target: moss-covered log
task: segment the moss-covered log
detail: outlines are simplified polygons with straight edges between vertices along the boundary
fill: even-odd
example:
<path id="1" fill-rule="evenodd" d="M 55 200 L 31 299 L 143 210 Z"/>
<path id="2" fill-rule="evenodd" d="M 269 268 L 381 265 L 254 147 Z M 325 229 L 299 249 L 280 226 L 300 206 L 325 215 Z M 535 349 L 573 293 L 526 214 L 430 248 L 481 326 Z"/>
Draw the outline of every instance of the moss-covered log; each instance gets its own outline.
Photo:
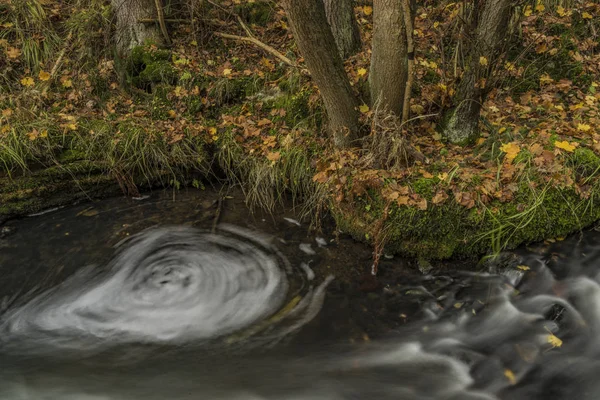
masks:
<path id="1" fill-rule="evenodd" d="M 47 168 L 15 178 L 0 178 L 0 222 L 10 218 L 25 215 L 87 199 L 119 194 L 120 189 L 118 183 L 111 175 L 105 173 L 105 169 L 94 163 L 90 162 L 79 161 L 64 165 Z"/>

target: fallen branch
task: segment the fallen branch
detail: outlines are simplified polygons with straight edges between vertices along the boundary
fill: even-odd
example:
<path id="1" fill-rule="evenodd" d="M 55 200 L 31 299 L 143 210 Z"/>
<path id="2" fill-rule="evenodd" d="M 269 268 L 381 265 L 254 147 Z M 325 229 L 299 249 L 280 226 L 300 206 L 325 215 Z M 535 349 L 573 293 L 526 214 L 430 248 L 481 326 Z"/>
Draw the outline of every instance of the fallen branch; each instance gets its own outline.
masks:
<path id="1" fill-rule="evenodd" d="M 299 67 L 295 63 L 288 58 L 272 47 L 264 43 L 253 37 L 233 35 L 220 32 L 214 32 L 214 34 L 222 38 L 236 40 L 251 43 L 259 47 L 265 51 L 276 57 L 285 63 L 295 68 Z"/>

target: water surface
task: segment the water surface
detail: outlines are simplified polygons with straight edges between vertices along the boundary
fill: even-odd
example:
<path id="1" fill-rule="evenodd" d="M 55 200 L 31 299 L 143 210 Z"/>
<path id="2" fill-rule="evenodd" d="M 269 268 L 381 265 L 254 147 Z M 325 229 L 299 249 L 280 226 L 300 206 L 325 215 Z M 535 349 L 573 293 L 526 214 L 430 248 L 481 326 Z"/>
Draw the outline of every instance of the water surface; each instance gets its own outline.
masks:
<path id="1" fill-rule="evenodd" d="M 153 192 L 139 200 L 118 198 L 74 206 L 8 223 L 0 240 L 0 398 L 5 399 L 451 399 L 598 399 L 600 392 L 597 381 L 600 319 L 599 235 L 593 230 L 558 243 L 541 245 L 504 255 L 500 261 L 476 266 L 434 264 L 428 275 L 423 275 L 406 260 L 393 258 L 382 261 L 377 279 L 369 275 L 371 249 L 326 229 L 316 234 L 296 220 L 290 203 L 272 216 L 247 210 L 239 193 L 207 191 Z"/>

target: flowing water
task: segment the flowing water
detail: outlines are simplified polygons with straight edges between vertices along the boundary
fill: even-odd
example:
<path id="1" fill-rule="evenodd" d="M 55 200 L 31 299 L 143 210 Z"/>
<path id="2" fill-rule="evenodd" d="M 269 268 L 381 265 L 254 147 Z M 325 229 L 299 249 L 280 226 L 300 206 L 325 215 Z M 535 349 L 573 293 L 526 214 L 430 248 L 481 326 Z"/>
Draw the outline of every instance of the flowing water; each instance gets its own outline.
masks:
<path id="1" fill-rule="evenodd" d="M 404 259 L 384 258 L 377 279 L 369 275 L 371 249 L 331 232 L 313 234 L 288 211 L 269 216 L 247 211 L 238 192 L 228 196 L 209 191 L 154 193 L 138 200 L 116 199 L 70 207 L 6 224 L 0 234 L 0 399 L 296 399 L 600 399 L 600 247 L 600 235 L 593 231 L 553 244 L 540 245 L 503 255 L 499 260 L 478 266 L 434 264 L 426 276 Z"/>

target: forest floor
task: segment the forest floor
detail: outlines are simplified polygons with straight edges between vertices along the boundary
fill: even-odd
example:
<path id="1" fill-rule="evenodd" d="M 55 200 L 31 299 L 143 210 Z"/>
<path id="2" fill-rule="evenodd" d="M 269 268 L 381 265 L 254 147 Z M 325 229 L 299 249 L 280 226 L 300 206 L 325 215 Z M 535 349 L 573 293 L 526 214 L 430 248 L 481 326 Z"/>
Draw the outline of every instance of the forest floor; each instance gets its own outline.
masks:
<path id="1" fill-rule="evenodd" d="M 600 4 L 583 1 L 566 6 L 538 1 L 519 9 L 510 27 L 518 37 L 505 58 L 495 63 L 491 80 L 479 84 L 494 86 L 482 110 L 481 137 L 471 148 L 448 145 L 441 130 L 442 113 L 452 102 L 462 63 L 460 36 L 461 3 L 426 2 L 418 9 L 415 22 L 416 74 L 409 122 L 402 125 L 381 117 L 367 106 L 372 7 L 368 4 L 355 8 L 364 48 L 345 63 L 352 86 L 365 102 L 360 107 L 365 137 L 360 147 L 342 151 L 332 148 L 324 130 L 325 114 L 318 92 L 303 66 L 281 8 L 269 2 L 219 2 L 219 6 L 170 26 L 172 46 L 165 50 L 152 45 L 136 48 L 130 60 L 113 60 L 109 49 L 110 8 L 99 0 L 84 8 L 65 2 L 38 0 L 0 7 L 0 69 L 0 217 L 35 211 L 48 205 L 43 198 L 65 193 L 65 180 L 74 194 L 101 186 L 112 192 L 108 179 L 132 196 L 145 186 L 200 186 L 213 175 L 241 184 L 251 204 L 270 209 L 287 192 L 304 205 L 304 213 L 316 215 L 315 210 L 329 209 L 343 231 L 374 244 L 376 256 L 386 249 L 428 259 L 479 254 L 538 240 L 559 238 L 600 219 Z M 289 59 L 289 64 L 247 41 L 226 39 L 214 32 L 254 37 Z M 407 166 L 406 147 L 408 143 L 425 157 Z"/>

